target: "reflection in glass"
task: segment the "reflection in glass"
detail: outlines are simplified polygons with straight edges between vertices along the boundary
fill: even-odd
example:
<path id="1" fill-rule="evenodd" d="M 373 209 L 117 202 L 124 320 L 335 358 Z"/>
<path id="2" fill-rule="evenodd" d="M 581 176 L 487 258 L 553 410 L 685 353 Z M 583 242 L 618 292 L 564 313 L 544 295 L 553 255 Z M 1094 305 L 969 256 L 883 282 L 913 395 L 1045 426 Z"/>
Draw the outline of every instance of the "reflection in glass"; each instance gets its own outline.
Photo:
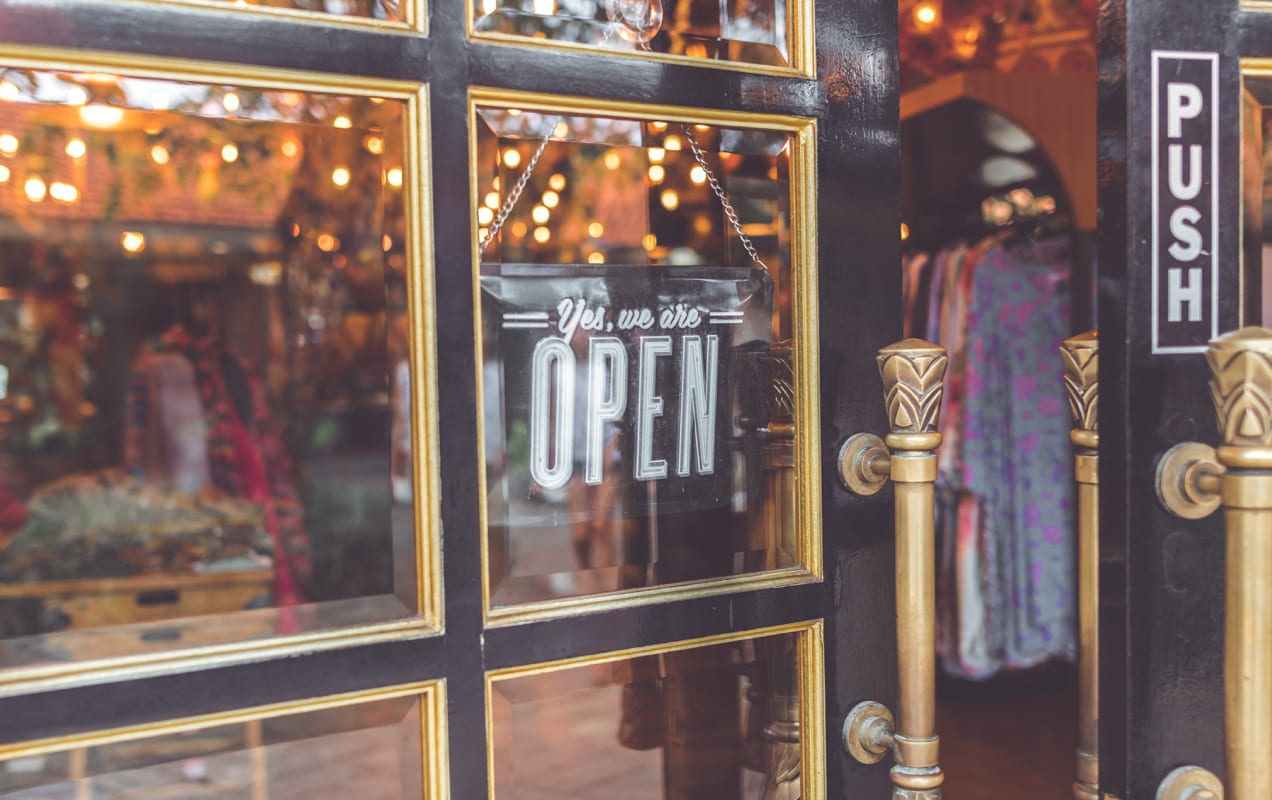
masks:
<path id="1" fill-rule="evenodd" d="M 1257 307 L 1262 309 L 1252 317 L 1264 326 L 1272 325 L 1272 226 L 1264 221 L 1272 216 L 1272 76 L 1246 76 L 1242 102 L 1242 147 L 1243 245 L 1244 269 L 1255 276 L 1255 280 L 1247 281 L 1245 285 L 1261 285 L 1261 294 Z M 1246 302 L 1246 309 L 1253 308 L 1252 303 Z"/>
<path id="2" fill-rule="evenodd" d="M 0 761 L 0 796 L 14 800 L 79 800 L 83 798 L 252 798 L 324 800 L 408 800 L 422 797 L 421 701 L 416 697 L 405 697 L 211 727 L 204 727 L 126 741 Z"/>
<path id="3" fill-rule="evenodd" d="M 253 638 L 409 616 L 416 608 L 407 403 L 407 340 L 403 199 L 403 103 L 396 101 L 81 74 L 10 70 L 0 74 L 0 634 L 0 668 Z"/>
<path id="4" fill-rule="evenodd" d="M 798 634 L 790 633 L 523 675 L 496 678 L 491 682 L 493 762 L 496 800 L 635 798 L 768 800 L 801 797 L 800 686 L 797 649 Z"/>
<path id="5" fill-rule="evenodd" d="M 487 462 L 487 552 L 493 607 L 753 573 L 801 565 L 796 541 L 791 301 L 789 135 L 784 133 L 481 107 L 479 111 L 477 220 L 484 247 L 482 274 L 484 436 Z M 515 187 L 531 162 L 536 164 L 507 220 L 495 219 L 507 199 L 502 187 Z M 757 255 L 752 260 L 709 179 L 715 176 Z"/>
<path id="6" fill-rule="evenodd" d="M 390 21 L 403 21 L 403 0 L 217 0 L 229 5 L 263 7 L 315 12 L 341 16 L 348 16 Z"/>
<path id="7" fill-rule="evenodd" d="M 788 0 L 578 0 L 473 0 L 475 29 L 479 31 L 613 49 L 640 50 L 678 55 L 699 59 L 721 60 L 771 66 L 790 66 Z"/>

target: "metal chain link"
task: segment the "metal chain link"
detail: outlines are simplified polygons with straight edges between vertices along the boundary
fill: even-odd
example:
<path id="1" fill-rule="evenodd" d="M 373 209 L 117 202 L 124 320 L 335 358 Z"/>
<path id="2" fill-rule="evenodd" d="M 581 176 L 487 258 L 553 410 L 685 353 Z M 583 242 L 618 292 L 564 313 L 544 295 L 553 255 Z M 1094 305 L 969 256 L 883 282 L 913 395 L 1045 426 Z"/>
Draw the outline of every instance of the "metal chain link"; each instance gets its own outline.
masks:
<path id="1" fill-rule="evenodd" d="M 767 271 L 768 267 L 760 257 L 754 243 L 744 231 L 739 216 L 726 191 L 707 162 L 706 157 L 689 125 L 682 124 L 681 128 L 685 135 L 694 159 L 703 170 L 710 187 L 719 200 L 731 226 L 735 231 L 743 247 L 753 262 Z M 553 118 L 544 137 L 540 142 L 535 152 L 488 227 L 486 235 L 478 244 L 482 255 L 506 223 L 525 190 L 557 127 L 564 119 L 564 115 Z M 612 23 L 601 41 L 601 46 L 607 44 L 616 31 Z M 642 42 L 640 47 L 647 52 L 651 52 L 648 42 Z"/>

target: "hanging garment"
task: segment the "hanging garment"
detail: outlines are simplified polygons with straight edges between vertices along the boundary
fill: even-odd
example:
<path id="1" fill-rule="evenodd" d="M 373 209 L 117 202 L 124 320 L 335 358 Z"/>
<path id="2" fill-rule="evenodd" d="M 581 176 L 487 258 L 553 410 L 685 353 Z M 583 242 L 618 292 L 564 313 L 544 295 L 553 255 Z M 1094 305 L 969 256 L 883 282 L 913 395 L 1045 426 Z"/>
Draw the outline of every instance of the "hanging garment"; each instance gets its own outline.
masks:
<path id="1" fill-rule="evenodd" d="M 961 449 L 957 460 L 962 487 L 982 499 L 982 592 L 990 633 L 1002 633 L 1001 660 L 1006 667 L 1029 667 L 1054 657 L 1075 657 L 1073 574 L 1074 567 L 1071 462 L 1067 444 L 1070 425 L 1057 346 L 1069 333 L 1068 267 L 1062 243 L 1009 250 L 997 243 L 987 248 L 976 265 L 967 313 L 965 382 L 961 392 Z"/>

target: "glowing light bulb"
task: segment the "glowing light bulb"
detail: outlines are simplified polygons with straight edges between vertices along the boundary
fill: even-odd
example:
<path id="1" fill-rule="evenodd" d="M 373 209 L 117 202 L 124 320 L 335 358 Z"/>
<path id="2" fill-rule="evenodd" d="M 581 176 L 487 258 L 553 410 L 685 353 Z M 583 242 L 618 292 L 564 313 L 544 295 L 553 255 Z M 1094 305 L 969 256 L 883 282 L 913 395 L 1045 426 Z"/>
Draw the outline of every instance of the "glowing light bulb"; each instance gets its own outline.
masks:
<path id="1" fill-rule="evenodd" d="M 605 264 L 605 255 L 597 250 L 597 252 L 593 252 L 588 255 L 587 259 L 590 264 Z"/>
<path id="2" fill-rule="evenodd" d="M 19 148 L 19 141 L 17 137 L 10 133 L 0 134 L 0 153 L 11 156 L 17 152 Z"/>
<path id="3" fill-rule="evenodd" d="M 92 127 L 101 128 L 111 128 L 120 124 L 124 116 L 124 109 L 102 104 L 82 105 L 79 110 L 79 115 L 84 123 Z"/>
<path id="4" fill-rule="evenodd" d="M 512 229 L 513 235 L 518 238 L 522 238 L 526 236 L 528 231 L 528 226 L 522 221 L 513 222 Z"/>
<path id="5" fill-rule="evenodd" d="M 14 101 L 18 99 L 20 94 L 19 90 L 16 84 L 8 80 L 0 81 L 0 100 L 7 101 Z"/>
<path id="6" fill-rule="evenodd" d="M 695 165 L 690 171 L 689 176 L 691 181 L 696 185 L 700 185 L 706 182 L 707 174 L 705 170 L 699 165 Z"/>
<path id="7" fill-rule="evenodd" d="M 482 16 L 488 16 L 494 13 L 497 8 L 496 0 L 481 0 Z"/>
<path id="8" fill-rule="evenodd" d="M 375 155 L 381 155 L 384 151 L 384 140 L 381 136 L 373 135 L 368 135 L 364 141 L 364 145 L 367 151 Z"/>
<path id="9" fill-rule="evenodd" d="M 647 251 L 652 251 L 657 247 L 658 241 L 654 233 L 647 233 L 642 240 L 642 246 Z"/>
<path id="10" fill-rule="evenodd" d="M 284 156 L 289 158 L 293 158 L 297 156 L 299 152 L 299 145 L 295 140 L 289 139 L 282 142 L 281 147 L 281 151 Z"/>
<path id="11" fill-rule="evenodd" d="M 241 101 L 237 93 L 232 91 L 227 93 L 222 99 L 223 108 L 228 112 L 232 113 L 238 110 L 241 106 Z"/>
<path id="12" fill-rule="evenodd" d="M 664 146 L 666 150 L 674 151 L 678 151 L 682 149 L 682 142 L 678 135 L 671 134 L 664 138 Z"/>
<path id="13" fill-rule="evenodd" d="M 390 235 L 384 234 L 382 238 L 382 251 L 388 252 L 392 249 L 393 241 Z"/>
<path id="14" fill-rule="evenodd" d="M 565 188 L 566 183 L 566 179 L 564 175 L 559 173 L 554 173 L 549 180 L 549 185 L 552 190 L 559 192 Z"/>
<path id="15" fill-rule="evenodd" d="M 235 162 L 239 156 L 239 151 L 236 145 L 232 143 L 228 143 L 221 148 L 221 157 L 225 162 L 230 163 Z"/>
<path id="16" fill-rule="evenodd" d="M 142 233 L 134 231 L 125 231 L 121 236 L 121 245 L 126 252 L 135 253 L 142 251 L 145 247 L 146 243 L 145 237 Z"/>
<path id="17" fill-rule="evenodd" d="M 508 148 L 503 152 L 502 156 L 504 165 L 509 168 L 516 168 L 521 162 L 521 154 L 516 149 Z"/>
<path id="18" fill-rule="evenodd" d="M 345 167 L 341 166 L 334 169 L 331 176 L 333 184 L 341 188 L 345 187 L 349 184 L 351 177 L 350 171 Z"/>
<path id="19" fill-rule="evenodd" d="M 11 174 L 10 169 L 6 166 L 0 164 L 0 183 L 6 183 L 10 180 Z"/>
<path id="20" fill-rule="evenodd" d="M 342 129 L 348 129 L 352 127 L 350 118 L 341 114 L 333 120 L 333 126 Z"/>
<path id="21" fill-rule="evenodd" d="M 587 231 L 589 236 L 592 238 L 599 238 L 603 236 L 605 231 L 603 224 L 598 221 L 596 221 L 589 224 Z"/>
<path id="22" fill-rule="evenodd" d="M 648 158 L 651 163 L 660 163 L 664 160 L 666 152 L 664 148 L 657 147 L 653 147 L 648 149 Z"/>
<path id="23" fill-rule="evenodd" d="M 83 87 L 75 85 L 68 88 L 66 96 L 66 104 L 74 106 L 82 106 L 88 101 L 88 93 Z"/>
<path id="24" fill-rule="evenodd" d="M 534 231 L 533 237 L 535 241 L 542 244 L 550 240 L 551 234 L 548 228 L 544 227 L 537 227 Z"/>
<path id="25" fill-rule="evenodd" d="M 386 177 L 388 184 L 394 187 L 401 187 L 403 182 L 403 173 L 401 168 L 397 167 L 393 167 L 387 171 Z"/>
<path id="26" fill-rule="evenodd" d="M 49 196 L 56 201 L 64 203 L 75 203 L 79 198 L 79 190 L 73 185 L 62 182 L 53 182 L 49 187 Z"/>
<path id="27" fill-rule="evenodd" d="M 556 124 L 553 131 L 553 136 L 557 138 L 563 138 L 567 136 L 569 132 L 569 126 L 564 120 Z"/>
<path id="28" fill-rule="evenodd" d="M 500 195 L 496 192 L 491 192 L 486 194 L 484 201 L 485 206 L 491 209 L 497 209 L 500 204 Z"/>
<path id="29" fill-rule="evenodd" d="M 81 138 L 73 138 L 67 142 L 65 149 L 66 154 L 73 159 L 78 159 L 83 157 L 87 151 L 86 143 Z"/>
<path id="30" fill-rule="evenodd" d="M 650 128 L 654 131 L 660 132 L 666 129 L 669 125 L 665 122 L 659 121 L 655 121 L 650 123 Z"/>
<path id="31" fill-rule="evenodd" d="M 478 208 L 477 214 L 479 225 L 486 226 L 491 224 L 494 217 L 494 213 L 490 207 L 482 206 Z"/>
<path id="32" fill-rule="evenodd" d="M 549 190 L 544 193 L 542 199 L 542 204 L 551 210 L 559 206 L 560 199 L 559 195 L 554 191 Z"/>
<path id="33" fill-rule="evenodd" d="M 32 202 L 40 202 L 44 200 L 47 194 L 47 187 L 43 180 L 37 177 L 27 178 L 24 184 L 24 192 L 27 198 Z"/>
<path id="34" fill-rule="evenodd" d="M 660 201 L 663 207 L 669 211 L 675 211 L 679 205 L 679 197 L 677 192 L 672 189 L 666 189 L 660 196 Z"/>
<path id="35" fill-rule="evenodd" d="M 910 231 L 909 227 L 906 223 L 902 222 L 900 225 L 900 235 L 901 241 L 907 241 L 910 235 Z"/>
<path id="36" fill-rule="evenodd" d="M 334 236 L 328 233 L 323 233 L 318 236 L 316 240 L 316 244 L 319 249 L 324 252 L 330 252 L 336 249 L 338 241 Z"/>
<path id="37" fill-rule="evenodd" d="M 160 165 L 167 164 L 170 159 L 169 151 L 163 145 L 157 144 L 150 149 L 150 156 L 155 163 Z"/>
<path id="38" fill-rule="evenodd" d="M 917 5 L 914 10 L 914 19 L 921 27 L 930 27 L 936 24 L 939 18 L 939 12 L 936 5 L 930 2 L 922 2 Z"/>
<path id="39" fill-rule="evenodd" d="M 665 170 L 661 165 L 656 164 L 649 166 L 648 174 L 651 182 L 656 184 L 662 182 L 665 177 Z"/>
<path id="40" fill-rule="evenodd" d="M 534 222 L 540 225 L 547 223 L 550 217 L 550 210 L 542 205 L 536 205 L 532 210 L 531 216 Z"/>
<path id="41" fill-rule="evenodd" d="M 615 151 L 611 150 L 604 155 L 603 162 L 605 167 L 610 170 L 615 170 L 621 165 L 621 159 L 619 154 Z"/>

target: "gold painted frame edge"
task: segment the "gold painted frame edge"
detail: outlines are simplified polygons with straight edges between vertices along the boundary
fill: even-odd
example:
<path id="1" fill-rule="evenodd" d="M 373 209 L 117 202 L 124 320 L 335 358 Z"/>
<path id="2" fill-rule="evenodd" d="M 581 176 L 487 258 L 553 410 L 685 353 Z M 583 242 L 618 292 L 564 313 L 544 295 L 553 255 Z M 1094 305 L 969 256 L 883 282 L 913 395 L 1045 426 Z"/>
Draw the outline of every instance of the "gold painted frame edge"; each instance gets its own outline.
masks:
<path id="1" fill-rule="evenodd" d="M 800 683 L 800 709 L 802 796 L 812 798 L 825 797 L 828 760 L 825 718 L 825 680 L 824 621 L 820 618 L 799 622 L 627 649 L 489 671 L 484 675 L 486 734 L 486 762 L 489 800 L 496 800 L 493 700 L 494 684 L 501 680 L 605 663 L 642 656 L 662 654 L 792 633 L 797 634 L 797 672 Z"/>
<path id="2" fill-rule="evenodd" d="M 816 32 L 814 0 L 791 0 L 789 34 L 787 44 L 790 62 L 789 66 L 754 64 L 723 59 L 705 59 L 675 54 L 605 49 L 582 43 L 564 42 L 476 30 L 475 0 L 464 0 L 466 37 L 471 41 L 484 41 L 503 46 L 521 45 L 570 53 L 584 53 L 610 55 L 624 58 L 777 76 L 816 79 Z"/>
<path id="3" fill-rule="evenodd" d="M 449 796 L 448 773 L 448 742 L 446 736 L 446 688 L 444 679 L 431 680 L 249 707 L 187 717 L 178 717 L 157 722 L 98 730 L 12 744 L 0 745 L 0 761 L 56 753 L 79 748 L 95 747 L 178 733 L 190 732 L 226 725 L 240 724 L 285 716 L 359 705 L 372 702 L 416 696 L 420 705 L 421 727 L 421 778 L 426 799 L 443 800 Z"/>
<path id="4" fill-rule="evenodd" d="M 389 98 L 404 101 L 404 179 L 403 193 L 408 227 L 418 233 L 407 238 L 408 314 L 411 321 L 412 459 L 414 489 L 416 601 L 413 618 L 284 636 L 56 664 L 0 668 L 0 697 L 33 691 L 45 691 L 107 679 L 116 680 L 190 668 L 211 668 L 263 657 L 281 657 L 327 649 L 443 634 L 444 618 L 441 558 L 440 480 L 437 447 L 437 413 L 432 215 L 431 160 L 428 86 L 422 82 L 272 68 L 200 60 L 6 44 L 0 42 L 0 63 L 7 67 L 75 71 L 116 71 L 135 77 Z"/>
<path id="5" fill-rule="evenodd" d="M 819 327 L 816 181 L 817 119 L 792 115 L 642 103 L 470 86 L 468 96 L 470 199 L 479 197 L 476 177 L 478 106 L 501 105 L 532 111 L 573 113 L 726 125 L 731 127 L 782 131 L 792 136 L 790 165 L 791 267 L 794 303 L 792 310 L 795 379 L 797 388 L 795 420 L 796 501 L 800 566 L 730 577 L 492 608 L 487 507 L 487 485 L 484 463 L 478 469 L 479 523 L 483 617 L 490 627 L 537 621 L 574 614 L 819 581 L 823 579 L 819 388 Z M 482 320 L 480 280 L 481 256 L 478 246 L 478 223 L 475 201 L 470 209 L 470 233 L 473 283 L 474 361 L 477 412 L 477 454 L 485 453 Z"/>
<path id="6" fill-rule="evenodd" d="M 397 34 L 428 34 L 427 0 L 404 0 L 405 20 L 401 22 L 374 18 L 281 7 L 250 5 L 237 5 L 229 0 L 131 0 L 144 5 L 214 11 L 225 11 L 248 18 L 284 20 L 309 25 L 321 25 L 339 28 Z"/>

